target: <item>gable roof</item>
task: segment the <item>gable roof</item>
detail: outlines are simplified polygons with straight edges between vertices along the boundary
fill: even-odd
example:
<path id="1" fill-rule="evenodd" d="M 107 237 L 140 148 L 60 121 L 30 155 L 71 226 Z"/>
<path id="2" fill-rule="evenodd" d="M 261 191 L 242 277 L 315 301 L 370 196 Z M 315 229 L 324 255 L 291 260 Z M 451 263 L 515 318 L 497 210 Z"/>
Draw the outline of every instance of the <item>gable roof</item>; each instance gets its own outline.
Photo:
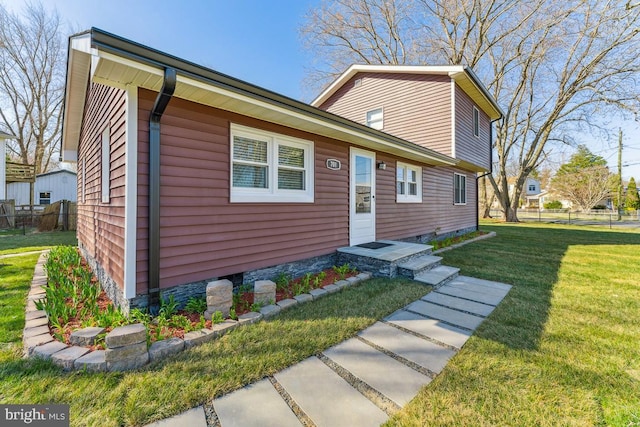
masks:
<path id="1" fill-rule="evenodd" d="M 124 89 L 130 85 L 159 92 L 162 86 L 165 68 L 176 69 L 177 83 L 173 96 L 285 126 L 336 139 L 432 165 L 457 165 L 458 160 L 402 139 L 371 128 L 282 95 L 106 32 L 92 27 L 89 31 L 70 36 L 69 41 L 67 71 L 63 118 L 62 155 L 65 160 L 76 161 L 88 80 Z"/>
<path id="2" fill-rule="evenodd" d="M 77 176 L 77 172 L 65 169 L 58 169 L 56 170 L 55 170 L 39 174 L 35 177 L 40 177 L 44 176 L 53 175 L 61 173 L 67 173 L 72 175 Z"/>
<path id="3" fill-rule="evenodd" d="M 318 107 L 323 103 L 354 76 L 359 73 L 404 74 L 445 75 L 451 77 L 470 98 L 493 120 L 501 118 L 503 113 L 499 106 L 472 70 L 468 67 L 459 65 L 447 66 L 423 66 L 401 65 L 373 65 L 353 64 L 325 89 L 311 104 Z"/>

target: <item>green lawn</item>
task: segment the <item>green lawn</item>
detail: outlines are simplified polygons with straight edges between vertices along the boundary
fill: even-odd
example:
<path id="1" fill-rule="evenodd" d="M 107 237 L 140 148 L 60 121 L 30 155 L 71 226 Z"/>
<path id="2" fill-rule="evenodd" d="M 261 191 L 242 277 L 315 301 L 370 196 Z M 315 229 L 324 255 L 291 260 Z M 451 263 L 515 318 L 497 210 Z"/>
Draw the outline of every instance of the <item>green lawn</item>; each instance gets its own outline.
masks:
<path id="1" fill-rule="evenodd" d="M 628 426 L 640 424 L 640 233 L 544 224 L 483 224 L 482 230 L 498 232 L 496 236 L 442 254 L 445 264 L 461 267 L 463 274 L 513 284 L 511 292 L 443 371 L 430 385 L 388 422 L 388 426 L 458 426 L 603 425 Z M 6 285 L 14 297 L 2 302 L 3 341 L 12 343 L 0 348 L 0 403 L 71 403 L 72 425 L 141 425 L 179 412 L 278 371 L 351 336 L 369 324 L 424 294 L 427 289 L 411 281 L 378 279 L 285 312 L 276 319 L 239 329 L 219 340 L 182 353 L 163 363 L 135 372 L 102 374 L 64 373 L 47 362 L 21 359 L 19 346 L 21 322 L 9 322 L 4 319 L 20 315 L 36 255 L 1 260 L 13 272 L 8 281 L 2 273 L 2 296 Z"/>
<path id="2" fill-rule="evenodd" d="M 0 256 L 8 254 L 28 252 L 41 250 L 60 245 L 77 245 L 76 231 L 68 231 L 38 232 L 33 230 L 27 230 L 27 235 L 22 235 L 19 229 L 20 233 L 16 233 L 16 230 L 3 231 L 0 235 Z"/>
<path id="3" fill-rule="evenodd" d="M 507 225 L 482 225 L 483 230 L 497 232 L 497 237 L 472 244 L 443 254 L 445 264 L 459 266 L 462 274 L 513 284 L 511 292 L 436 379 L 386 425 L 403 426 L 574 425 L 579 426 L 602 425 L 629 426 L 640 424 L 640 234 L 592 228 L 533 224 Z"/>

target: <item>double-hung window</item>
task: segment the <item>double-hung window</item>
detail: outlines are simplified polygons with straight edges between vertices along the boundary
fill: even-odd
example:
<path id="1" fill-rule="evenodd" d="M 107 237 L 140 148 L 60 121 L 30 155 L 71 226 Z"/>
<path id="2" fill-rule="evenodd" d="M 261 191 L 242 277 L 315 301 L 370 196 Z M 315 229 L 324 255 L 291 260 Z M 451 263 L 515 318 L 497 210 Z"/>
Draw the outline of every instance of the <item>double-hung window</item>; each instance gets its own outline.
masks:
<path id="1" fill-rule="evenodd" d="M 458 205 L 462 205 L 466 204 L 466 176 L 458 173 L 454 173 L 454 204 Z"/>
<path id="2" fill-rule="evenodd" d="M 313 142 L 251 128 L 238 125 L 231 125 L 231 202 L 273 202 L 312 203 L 314 199 L 313 176 Z"/>
<path id="3" fill-rule="evenodd" d="M 399 203 L 422 203 L 422 169 L 423 168 L 399 162 L 397 162 L 396 169 L 396 192 L 397 196 L 396 201 Z"/>

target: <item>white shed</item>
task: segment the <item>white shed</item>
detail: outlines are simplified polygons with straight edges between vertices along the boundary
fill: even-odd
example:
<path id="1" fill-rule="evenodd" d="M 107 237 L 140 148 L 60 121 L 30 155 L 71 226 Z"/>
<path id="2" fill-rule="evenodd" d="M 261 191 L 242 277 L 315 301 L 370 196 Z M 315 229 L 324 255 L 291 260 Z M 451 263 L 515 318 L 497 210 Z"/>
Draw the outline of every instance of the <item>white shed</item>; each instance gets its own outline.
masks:
<path id="1" fill-rule="evenodd" d="M 34 205 L 47 205 L 62 200 L 77 201 L 77 173 L 67 170 L 62 169 L 37 175 L 34 185 Z M 15 199 L 15 206 L 29 205 L 29 183 L 19 182 L 7 184 L 7 199 Z"/>

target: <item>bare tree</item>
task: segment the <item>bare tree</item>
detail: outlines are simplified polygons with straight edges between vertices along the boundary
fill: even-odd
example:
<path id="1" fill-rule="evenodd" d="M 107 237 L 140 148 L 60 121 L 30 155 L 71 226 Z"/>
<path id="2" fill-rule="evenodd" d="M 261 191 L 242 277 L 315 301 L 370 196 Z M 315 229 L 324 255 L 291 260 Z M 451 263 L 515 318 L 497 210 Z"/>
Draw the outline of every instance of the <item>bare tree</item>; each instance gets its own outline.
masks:
<path id="1" fill-rule="evenodd" d="M 615 177 L 606 166 L 599 165 L 581 169 L 570 174 L 565 174 L 559 179 L 553 181 L 553 188 L 555 192 L 563 198 L 570 201 L 581 211 L 587 211 L 591 209 L 604 199 L 609 196 L 611 186 Z"/>
<path id="2" fill-rule="evenodd" d="M 19 159 L 22 163 L 35 165 L 36 174 L 46 171 L 57 162 L 57 154 L 61 130 L 61 108 L 63 99 L 65 51 L 62 35 L 62 25 L 57 12 L 50 13 L 39 3 L 25 5 L 23 15 L 11 13 L 0 4 L 0 118 L 7 126 L 9 132 L 17 138 L 8 144 L 10 156 Z"/>
<path id="3" fill-rule="evenodd" d="M 494 138 L 495 160 L 494 173 L 488 177 L 506 221 L 517 221 L 517 207 L 527 176 L 539 166 L 554 147 L 571 141 L 565 135 L 579 128 L 593 126 L 602 116 L 623 110 L 638 114 L 640 95 L 637 90 L 637 74 L 640 69 L 640 6 L 609 0 L 570 0 L 562 2 L 546 0 L 337 0 L 310 11 L 302 31 L 307 43 L 325 63 L 318 69 L 328 78 L 346 61 L 385 63 L 380 57 L 389 48 L 375 40 L 390 40 L 405 47 L 392 63 L 420 64 L 427 63 L 445 63 L 469 65 L 476 71 L 506 112 L 505 117 L 497 123 Z M 394 22 L 386 25 L 371 25 L 381 14 L 370 6 L 381 4 L 395 11 Z M 363 49 L 363 42 L 348 44 L 353 37 L 365 38 L 371 42 Z M 376 13 L 369 22 L 360 16 L 369 10 Z M 515 180 L 515 188 L 510 195 L 508 177 Z M 513 175 L 508 172 L 511 163 L 516 165 Z"/>

